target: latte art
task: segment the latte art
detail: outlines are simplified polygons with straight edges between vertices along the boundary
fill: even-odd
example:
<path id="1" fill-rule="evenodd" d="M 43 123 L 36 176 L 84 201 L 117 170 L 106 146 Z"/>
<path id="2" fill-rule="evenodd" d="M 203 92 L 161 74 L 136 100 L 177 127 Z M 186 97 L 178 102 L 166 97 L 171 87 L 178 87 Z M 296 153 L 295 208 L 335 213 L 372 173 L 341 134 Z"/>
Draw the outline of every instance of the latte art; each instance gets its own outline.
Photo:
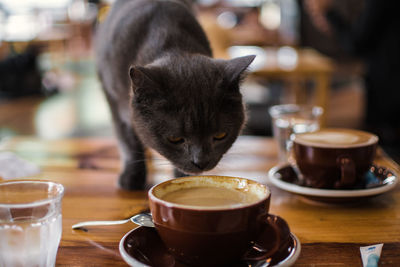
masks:
<path id="1" fill-rule="evenodd" d="M 375 135 L 367 132 L 349 129 L 328 129 L 322 129 L 318 131 L 309 133 L 299 134 L 295 136 L 295 142 L 301 144 L 309 146 L 324 147 L 353 147 L 366 145 L 375 143 L 378 141 L 378 137 Z"/>
<path id="2" fill-rule="evenodd" d="M 355 143 L 360 139 L 358 136 L 347 133 L 337 133 L 328 132 L 324 133 L 310 134 L 303 137 L 303 141 L 304 140 L 312 142 L 322 142 L 332 144 L 351 144 Z"/>

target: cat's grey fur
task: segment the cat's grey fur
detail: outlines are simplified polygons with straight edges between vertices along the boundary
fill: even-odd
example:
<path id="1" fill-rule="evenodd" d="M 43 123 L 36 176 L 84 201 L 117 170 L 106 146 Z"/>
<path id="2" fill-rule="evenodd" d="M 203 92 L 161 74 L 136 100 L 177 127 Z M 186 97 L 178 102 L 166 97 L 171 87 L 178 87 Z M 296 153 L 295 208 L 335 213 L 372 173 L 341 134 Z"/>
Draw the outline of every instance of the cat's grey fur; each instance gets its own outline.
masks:
<path id="1" fill-rule="evenodd" d="M 144 158 L 144 147 L 151 147 L 167 158 L 182 174 L 197 174 L 215 167 L 223 155 L 231 146 L 239 134 L 245 119 L 244 107 L 239 89 L 239 83 L 245 70 L 255 57 L 250 56 L 227 60 L 213 59 L 209 43 L 204 32 L 194 16 L 190 1 L 178 0 L 120 0 L 115 3 L 106 19 L 100 26 L 96 40 L 96 55 L 98 71 L 111 110 L 120 150 L 122 165 L 119 181 L 119 186 L 125 189 L 143 189 L 146 181 L 146 168 Z M 225 137 L 217 139 L 219 133 L 226 133 Z"/>

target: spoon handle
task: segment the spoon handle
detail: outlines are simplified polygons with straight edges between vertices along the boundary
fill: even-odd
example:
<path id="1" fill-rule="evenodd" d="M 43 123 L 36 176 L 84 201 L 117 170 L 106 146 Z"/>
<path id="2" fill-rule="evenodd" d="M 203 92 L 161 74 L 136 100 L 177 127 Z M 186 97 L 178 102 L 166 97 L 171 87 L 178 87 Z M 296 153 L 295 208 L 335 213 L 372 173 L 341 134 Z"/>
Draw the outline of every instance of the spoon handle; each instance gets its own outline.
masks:
<path id="1" fill-rule="evenodd" d="M 73 229 L 75 229 L 87 226 L 92 226 L 109 225 L 113 225 L 122 224 L 126 223 L 130 221 L 130 219 L 126 219 L 124 220 L 106 221 L 91 221 L 81 222 L 73 225 L 72 228 Z"/>

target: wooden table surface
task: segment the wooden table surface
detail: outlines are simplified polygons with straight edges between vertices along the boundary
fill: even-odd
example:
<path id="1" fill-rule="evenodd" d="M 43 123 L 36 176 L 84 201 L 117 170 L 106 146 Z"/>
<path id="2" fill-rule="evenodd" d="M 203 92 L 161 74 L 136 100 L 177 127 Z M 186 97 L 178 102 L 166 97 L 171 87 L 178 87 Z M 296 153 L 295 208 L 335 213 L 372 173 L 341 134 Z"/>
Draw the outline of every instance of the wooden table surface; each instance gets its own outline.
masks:
<path id="1" fill-rule="evenodd" d="M 115 141 L 110 138 L 73 139 L 49 141 L 26 137 L 17 137 L 0 142 L 0 151 L 11 151 L 23 158 L 35 163 L 41 167 L 41 172 L 33 178 L 49 179 L 61 183 L 65 186 L 65 195 L 63 201 L 63 233 L 57 257 L 57 266 L 126 266 L 118 251 L 118 244 L 124 234 L 136 226 L 132 224 L 101 227 L 91 227 L 87 232 L 71 230 L 71 226 L 77 222 L 89 220 L 115 220 L 128 217 L 148 208 L 148 204 L 146 191 L 129 192 L 120 190 L 116 186 L 119 163 Z M 294 266 L 361 266 L 359 246 L 384 243 L 382 254 L 379 266 L 400 266 L 400 190 L 398 186 L 390 192 L 359 203 L 337 205 L 315 204 L 270 185 L 272 196 L 270 212 L 284 218 L 288 223 L 292 231 L 300 239 L 302 246 L 301 255 Z M 267 173 L 270 168 L 277 164 L 276 145 L 270 138 L 242 136 L 212 173 L 222 175 L 230 175 L 250 178 L 268 184 Z M 171 177 L 171 166 L 154 153 L 150 153 L 150 180 L 154 183 Z M 378 164 L 386 166 L 400 174 L 399 166 L 382 154 L 376 160 Z"/>

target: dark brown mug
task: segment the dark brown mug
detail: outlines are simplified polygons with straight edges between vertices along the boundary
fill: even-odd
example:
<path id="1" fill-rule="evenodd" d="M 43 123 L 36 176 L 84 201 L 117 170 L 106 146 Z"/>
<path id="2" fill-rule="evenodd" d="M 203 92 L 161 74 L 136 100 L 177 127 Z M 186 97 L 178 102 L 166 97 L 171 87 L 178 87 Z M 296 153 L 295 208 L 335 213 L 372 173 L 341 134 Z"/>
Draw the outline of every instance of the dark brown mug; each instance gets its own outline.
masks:
<path id="1" fill-rule="evenodd" d="M 293 141 L 293 152 L 296 164 L 302 175 L 303 182 L 307 186 L 317 188 L 334 189 L 351 188 L 359 184 L 362 184 L 365 174 L 369 170 L 375 156 L 378 139 L 376 135 L 368 132 L 350 129 L 332 128 L 325 128 L 314 132 L 308 133 L 296 134 Z"/>
<path id="2" fill-rule="evenodd" d="M 284 220 L 268 213 L 271 195 L 269 190 L 266 186 L 251 180 L 242 178 L 221 176 L 194 176 L 170 180 L 152 187 L 149 192 L 150 209 L 157 232 L 171 254 L 178 260 L 196 266 L 220 266 L 241 260 L 257 260 L 267 258 L 279 250 L 288 240 L 290 236 L 289 228 Z M 262 252 L 258 253 L 248 252 L 255 242 Z M 202 200 L 196 200 L 199 195 Z M 179 195 L 184 195 L 180 199 Z"/>

